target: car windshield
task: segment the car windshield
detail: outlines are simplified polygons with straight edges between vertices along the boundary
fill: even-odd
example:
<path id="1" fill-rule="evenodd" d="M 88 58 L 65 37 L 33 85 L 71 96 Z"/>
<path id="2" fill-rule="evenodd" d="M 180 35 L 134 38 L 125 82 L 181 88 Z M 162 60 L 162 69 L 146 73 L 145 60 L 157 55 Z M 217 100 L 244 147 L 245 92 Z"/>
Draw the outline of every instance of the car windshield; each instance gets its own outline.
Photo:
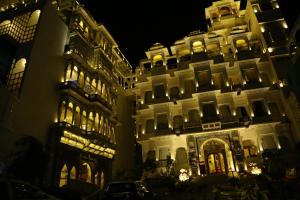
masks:
<path id="1" fill-rule="evenodd" d="M 109 185 L 108 188 L 107 192 L 111 193 L 122 192 L 135 192 L 136 190 L 135 184 L 133 183 L 113 183 Z"/>

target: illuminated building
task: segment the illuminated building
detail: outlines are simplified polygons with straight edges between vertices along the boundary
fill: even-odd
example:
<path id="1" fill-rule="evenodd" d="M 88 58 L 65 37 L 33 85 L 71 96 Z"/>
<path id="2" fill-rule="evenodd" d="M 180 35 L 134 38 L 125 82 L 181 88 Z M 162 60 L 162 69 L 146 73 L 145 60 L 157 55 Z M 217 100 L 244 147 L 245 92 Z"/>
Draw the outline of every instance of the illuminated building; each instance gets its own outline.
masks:
<path id="1" fill-rule="evenodd" d="M 50 155 L 49 168 L 47 175 L 47 184 L 63 186 L 70 180 L 78 180 L 96 184 L 103 188 L 105 183 L 111 179 L 112 174 L 113 158 L 117 164 L 116 168 L 131 167 L 131 158 L 121 155 L 133 152 L 133 147 L 125 145 L 134 142 L 126 141 L 126 137 L 130 140 L 133 128 L 130 127 L 131 112 L 127 112 L 134 106 L 127 105 L 125 109 L 121 109 L 123 103 L 131 102 L 127 99 L 125 89 L 132 80 L 131 66 L 119 49 L 117 44 L 107 30 L 104 25 L 97 23 L 89 13 L 77 1 L 68 0 L 64 1 L 12 1 L 1 3 L 0 24 L 0 44 L 1 54 L 1 106 L 0 127 L 1 155 L 7 153 L 15 141 L 27 134 L 35 137 L 43 143 Z"/>
<path id="2" fill-rule="evenodd" d="M 283 96 L 284 80 L 286 70 L 285 63 L 289 63 L 288 50 L 286 46 L 287 38 L 287 26 L 284 19 L 281 15 L 276 1 L 249 0 L 245 10 L 240 10 L 240 2 L 231 0 L 214 1 L 211 6 L 205 9 L 208 32 L 195 31 L 177 41 L 168 48 L 159 43 L 154 44 L 146 53 L 147 58 L 141 61 L 136 71 L 137 81 L 135 90 L 137 103 L 136 120 L 136 132 L 139 142 L 142 146 L 144 160 L 152 158 L 157 160 L 159 170 L 165 170 L 167 163 L 167 156 L 174 160 L 174 168 L 176 173 L 185 168 L 193 175 L 220 173 L 226 173 L 260 167 L 261 155 L 262 151 L 279 149 L 288 150 L 293 146 L 293 121 L 288 122 L 286 111 L 286 101 Z"/>

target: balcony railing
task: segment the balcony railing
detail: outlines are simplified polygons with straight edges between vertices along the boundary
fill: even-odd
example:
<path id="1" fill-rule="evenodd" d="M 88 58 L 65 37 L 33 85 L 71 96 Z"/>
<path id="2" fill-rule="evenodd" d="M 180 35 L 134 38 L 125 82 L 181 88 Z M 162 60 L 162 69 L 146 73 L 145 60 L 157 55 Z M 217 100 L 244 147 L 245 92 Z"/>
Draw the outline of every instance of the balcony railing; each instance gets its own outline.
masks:
<path id="1" fill-rule="evenodd" d="M 270 115 L 266 115 L 264 116 L 258 116 L 252 117 L 252 122 L 253 124 L 264 123 L 272 122 L 272 116 Z"/>
<path id="2" fill-rule="evenodd" d="M 109 138 L 103 134 L 95 131 L 90 131 L 84 130 L 80 128 L 66 122 L 58 122 L 54 124 L 54 126 L 55 128 L 60 130 L 63 131 L 68 131 L 74 134 L 89 140 L 91 140 L 97 143 L 113 149 L 117 148 L 116 147 L 115 144 L 113 144 Z"/>
<path id="3" fill-rule="evenodd" d="M 79 86 L 76 81 L 68 81 L 60 83 L 59 88 L 62 89 L 69 89 L 74 91 L 81 96 L 85 97 L 87 99 L 92 102 L 96 102 L 95 101 L 99 102 L 107 108 L 111 110 L 112 110 L 112 105 L 103 98 L 98 94 L 94 93 L 92 93 L 86 92 L 88 91 L 84 89 Z"/>
<path id="4" fill-rule="evenodd" d="M 173 134 L 173 130 L 169 128 L 160 128 L 162 129 L 157 128 L 154 132 L 155 132 L 155 135 L 168 135 Z"/>

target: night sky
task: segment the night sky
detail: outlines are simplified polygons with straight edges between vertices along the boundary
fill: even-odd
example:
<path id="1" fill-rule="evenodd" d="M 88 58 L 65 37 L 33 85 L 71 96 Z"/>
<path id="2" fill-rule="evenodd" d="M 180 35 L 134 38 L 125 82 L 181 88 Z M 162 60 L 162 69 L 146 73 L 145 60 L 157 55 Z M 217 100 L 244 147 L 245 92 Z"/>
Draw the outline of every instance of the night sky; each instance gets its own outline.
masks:
<path id="1" fill-rule="evenodd" d="M 116 41 L 125 56 L 133 66 L 135 68 L 138 64 L 140 59 L 146 58 L 144 52 L 150 48 L 155 42 L 159 42 L 166 46 L 170 46 L 177 40 L 182 38 L 192 31 L 197 30 L 206 31 L 205 14 L 204 9 L 211 4 L 212 0 L 190 0 L 182 1 L 160 0 L 127 1 L 111 0 L 81 0 L 81 1 L 98 22 L 103 23 Z M 297 12 L 296 9 L 297 6 L 292 6 L 293 3 L 287 4 L 287 0 L 282 0 L 278 0 L 281 9 L 289 24 L 294 20 Z M 242 0 L 242 5 L 245 5 L 245 1 Z M 281 3 L 285 1 L 285 4 Z"/>

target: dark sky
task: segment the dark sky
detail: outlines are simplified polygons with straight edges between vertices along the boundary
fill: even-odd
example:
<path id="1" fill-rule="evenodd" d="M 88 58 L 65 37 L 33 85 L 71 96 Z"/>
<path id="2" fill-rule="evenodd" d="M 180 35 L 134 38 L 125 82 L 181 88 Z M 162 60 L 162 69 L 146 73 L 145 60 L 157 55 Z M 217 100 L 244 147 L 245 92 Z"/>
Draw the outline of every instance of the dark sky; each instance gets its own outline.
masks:
<path id="1" fill-rule="evenodd" d="M 152 46 L 155 42 L 159 42 L 166 46 L 170 46 L 177 40 L 182 38 L 192 31 L 197 30 L 206 30 L 205 16 L 204 9 L 211 4 L 212 0 L 182 0 L 178 1 L 164 0 L 144 0 L 138 1 L 130 0 L 126 1 L 114 0 L 81 0 L 81 1 L 98 22 L 103 23 L 116 41 L 125 56 L 133 66 L 135 68 L 138 64 L 140 59 L 146 58 L 144 52 Z M 298 6 L 285 5 L 280 5 L 284 13 L 290 13 Z M 287 2 L 287 0 L 278 0 L 279 4 L 284 1 Z M 293 19 L 293 15 L 290 15 Z"/>

